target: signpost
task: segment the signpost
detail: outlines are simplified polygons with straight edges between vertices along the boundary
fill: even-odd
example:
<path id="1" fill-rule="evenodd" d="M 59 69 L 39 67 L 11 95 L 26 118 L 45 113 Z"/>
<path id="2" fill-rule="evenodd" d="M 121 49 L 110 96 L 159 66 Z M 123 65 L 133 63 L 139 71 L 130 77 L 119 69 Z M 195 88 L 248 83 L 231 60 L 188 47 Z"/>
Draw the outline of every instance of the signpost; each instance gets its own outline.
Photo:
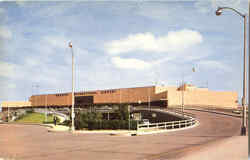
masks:
<path id="1" fill-rule="evenodd" d="M 129 122 L 128 127 L 130 132 L 130 107 L 132 106 L 128 105 L 128 110 L 129 118 L 128 116 Z"/>

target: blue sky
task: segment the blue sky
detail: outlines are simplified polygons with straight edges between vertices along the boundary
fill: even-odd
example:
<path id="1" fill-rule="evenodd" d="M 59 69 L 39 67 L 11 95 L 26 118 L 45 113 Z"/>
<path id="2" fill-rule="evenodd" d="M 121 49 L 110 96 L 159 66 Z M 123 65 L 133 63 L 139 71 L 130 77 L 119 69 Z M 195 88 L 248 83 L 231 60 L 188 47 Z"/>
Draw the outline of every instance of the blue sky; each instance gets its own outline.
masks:
<path id="1" fill-rule="evenodd" d="M 157 84 L 174 85 L 180 84 L 183 75 L 185 81 L 198 86 L 208 87 L 212 90 L 220 90 L 237 91 L 240 97 L 242 90 L 243 44 L 243 18 L 230 11 L 225 10 L 221 16 L 216 16 L 215 11 L 218 6 L 224 6 L 233 7 L 243 13 L 248 13 L 247 0 L 204 0 L 190 1 L 184 0 L 176 2 L 172 1 L 136 1 L 121 1 L 117 2 L 107 1 L 97 1 L 93 2 L 85 1 L 69 2 L 65 1 L 45 2 L 30 2 L 20 1 L 14 2 L 0 1 L 0 101 L 11 100 L 26 100 L 33 94 L 39 94 L 71 91 L 71 53 L 67 42 L 72 41 L 75 55 L 76 67 L 76 91 L 126 87 L 132 87 Z M 191 71 L 194 66 L 197 72 Z"/>

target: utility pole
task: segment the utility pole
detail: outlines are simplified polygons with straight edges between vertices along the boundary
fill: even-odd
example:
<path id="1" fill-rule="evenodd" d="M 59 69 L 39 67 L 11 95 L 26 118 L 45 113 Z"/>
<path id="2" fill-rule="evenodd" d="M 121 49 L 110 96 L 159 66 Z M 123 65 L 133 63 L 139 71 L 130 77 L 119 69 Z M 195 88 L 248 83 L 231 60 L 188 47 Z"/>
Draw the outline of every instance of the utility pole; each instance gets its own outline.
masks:
<path id="1" fill-rule="evenodd" d="M 249 20 L 250 14 L 250 0 L 248 0 L 249 7 L 248 14 L 249 12 L 248 19 L 248 24 L 249 22 L 248 27 L 249 30 L 248 35 L 249 35 L 248 39 L 249 47 L 248 46 L 249 55 L 248 55 L 249 57 L 248 66 L 250 62 L 250 18 Z M 248 78 L 248 110 L 249 111 L 250 105 L 250 82 L 249 84 L 250 76 L 250 72 L 248 69 L 248 75 L 249 73 Z M 248 155 L 250 155 L 250 149 L 248 149 Z M 248 130 L 250 127 L 250 123 L 248 123 Z M 248 138 L 248 145 L 250 142 L 250 138 Z M 249 116 L 250 118 L 249 114 L 250 116 L 250 113 L 248 112 L 248 118 Z"/>
<path id="2" fill-rule="evenodd" d="M 46 93 L 45 102 L 45 122 L 47 122 L 47 95 Z"/>
<path id="3" fill-rule="evenodd" d="M 121 95 L 122 97 L 121 93 L 122 95 L 121 89 L 120 87 L 120 95 L 119 99 L 120 103 L 120 108 L 121 106 Z"/>
<path id="4" fill-rule="evenodd" d="M 224 9 L 228 9 L 233 11 L 243 18 L 244 22 L 244 27 L 243 25 L 244 31 L 243 29 L 244 41 L 244 49 L 243 53 L 244 57 L 243 64 L 243 88 L 242 105 L 243 110 L 242 122 L 241 131 L 241 135 L 244 136 L 246 135 L 246 103 L 247 87 L 246 89 L 247 81 L 247 68 L 246 51 L 246 25 L 247 15 L 240 12 L 233 8 L 227 7 L 218 7 L 218 8 L 215 13 L 216 13 L 217 16 L 220 16 L 222 14 L 222 10 Z"/>
<path id="5" fill-rule="evenodd" d="M 184 117 L 184 88 L 185 90 L 184 77 L 182 72 L 182 88 L 181 86 L 182 94 L 182 113 Z"/>
<path id="6" fill-rule="evenodd" d="M 130 105 L 128 105 L 128 110 L 129 118 L 129 122 L 128 127 L 129 125 L 129 132 L 130 130 Z"/>
<path id="7" fill-rule="evenodd" d="M 246 134 L 246 109 L 247 105 L 246 107 L 246 103 L 247 87 L 246 89 L 247 85 L 247 74 L 246 67 L 247 69 L 246 64 L 247 66 L 246 62 L 247 64 L 246 55 L 246 18 L 247 18 L 245 14 L 243 18 L 244 18 L 244 67 L 243 84 L 244 82 L 243 89 L 243 95 L 242 99 L 243 111 L 243 122 L 241 131 L 241 135 L 245 136 Z"/>
<path id="8" fill-rule="evenodd" d="M 7 103 L 8 113 L 8 123 L 10 120 L 9 107 Z"/>
<path id="9" fill-rule="evenodd" d="M 72 122 L 71 131 L 74 131 L 75 130 L 74 121 L 75 116 L 74 109 L 75 98 L 74 97 L 74 57 L 72 42 L 69 42 L 69 47 L 71 48 L 72 56 L 72 108 L 71 112 Z"/>
<path id="10" fill-rule="evenodd" d="M 151 103 L 150 90 L 150 86 L 148 89 L 148 108 L 151 112 L 151 106 L 150 101 Z"/>

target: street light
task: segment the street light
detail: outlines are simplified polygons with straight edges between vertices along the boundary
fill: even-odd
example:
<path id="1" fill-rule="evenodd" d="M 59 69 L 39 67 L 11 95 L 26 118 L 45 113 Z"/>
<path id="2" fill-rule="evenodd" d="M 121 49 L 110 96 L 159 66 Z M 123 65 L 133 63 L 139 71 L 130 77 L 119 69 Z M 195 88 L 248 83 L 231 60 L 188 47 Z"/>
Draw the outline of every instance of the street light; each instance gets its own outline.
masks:
<path id="1" fill-rule="evenodd" d="M 128 112 L 129 118 L 128 116 L 129 119 L 129 121 L 128 128 L 130 132 L 130 110 L 131 106 L 129 104 L 128 106 Z"/>
<path id="2" fill-rule="evenodd" d="M 8 115 L 8 123 L 10 121 L 9 118 L 10 120 L 9 108 L 8 104 L 7 102 L 7 107 L 8 111 L 7 109 Z"/>
<path id="3" fill-rule="evenodd" d="M 150 104 L 151 100 L 151 97 L 150 96 L 151 92 L 151 88 L 149 86 L 148 91 L 148 108 L 151 112 L 151 102 Z"/>
<path id="4" fill-rule="evenodd" d="M 74 121 L 75 116 L 74 109 L 74 105 L 75 101 L 74 96 L 74 57 L 72 42 L 69 42 L 69 47 L 71 48 L 72 56 L 72 107 L 71 112 L 72 122 L 71 131 L 74 131 L 75 130 Z"/>
<path id="5" fill-rule="evenodd" d="M 185 85 L 184 80 L 184 76 L 182 72 L 182 85 L 181 89 L 182 93 L 182 105 L 181 103 L 182 107 L 182 116 L 184 116 L 184 92 L 185 86 L 184 88 Z"/>
<path id="6" fill-rule="evenodd" d="M 47 95 L 46 93 L 45 102 L 45 122 L 47 122 Z"/>
<path id="7" fill-rule="evenodd" d="M 250 77 L 250 72 L 248 72 L 248 77 L 249 75 L 248 80 L 248 110 L 249 111 L 250 106 L 250 102 L 249 104 L 250 100 L 250 94 L 249 89 L 250 91 L 250 85 L 249 81 Z M 248 39 L 249 47 L 248 45 L 249 60 L 248 62 L 250 62 L 250 34 L 249 35 Z M 250 33 L 250 26 L 250 22 L 248 18 L 248 29 L 249 29 L 248 33 Z M 249 4 L 249 8 L 248 13 L 249 14 L 248 17 L 250 17 L 250 3 L 247 4 Z M 248 121 L 248 128 L 250 128 L 250 124 Z M 248 138 L 248 145 L 250 142 L 250 138 Z M 250 155 L 250 148 L 248 151 L 248 155 Z M 248 118 L 249 116 L 250 118 L 249 114 L 250 116 L 250 112 L 249 112 L 248 113 Z"/>
<path id="8" fill-rule="evenodd" d="M 228 9 L 233 11 L 239 15 L 244 19 L 244 62 L 243 79 L 243 95 L 242 99 L 243 113 L 242 120 L 241 135 L 246 135 L 246 92 L 247 94 L 246 85 L 246 75 L 247 77 L 246 68 L 246 15 L 241 13 L 235 9 L 228 7 L 218 7 L 218 9 L 216 11 L 216 15 L 218 16 L 222 14 L 222 10 L 224 9 Z"/>

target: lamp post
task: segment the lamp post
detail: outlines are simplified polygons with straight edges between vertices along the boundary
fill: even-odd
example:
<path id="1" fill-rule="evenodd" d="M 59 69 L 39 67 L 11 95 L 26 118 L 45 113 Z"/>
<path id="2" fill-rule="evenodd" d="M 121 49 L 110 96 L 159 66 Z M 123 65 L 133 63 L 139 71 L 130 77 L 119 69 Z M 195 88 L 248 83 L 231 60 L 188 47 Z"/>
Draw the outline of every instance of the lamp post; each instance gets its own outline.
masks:
<path id="1" fill-rule="evenodd" d="M 72 105 L 71 112 L 72 122 L 71 131 L 74 131 L 75 130 L 74 121 L 75 116 L 74 109 L 75 98 L 74 97 L 74 57 L 72 42 L 69 42 L 69 47 L 71 48 L 72 56 Z"/>
<path id="2" fill-rule="evenodd" d="M 249 84 L 250 76 L 250 72 L 247 73 L 249 74 L 248 81 L 248 110 L 249 112 L 250 105 L 249 101 L 250 103 L 250 91 L 249 93 L 250 87 L 250 82 Z M 247 62 L 250 62 L 250 22 L 248 18 L 248 26 L 249 32 L 248 30 L 249 35 L 248 39 L 249 47 L 248 45 L 249 57 L 249 61 Z M 248 13 L 249 13 L 248 17 L 250 17 L 250 1 L 248 1 L 249 7 Z M 248 128 L 250 128 L 250 124 L 248 121 Z M 250 138 L 248 138 L 248 145 L 250 142 Z M 248 155 L 250 155 L 250 148 L 248 151 Z M 248 111 L 248 118 L 250 114 Z"/>
<path id="3" fill-rule="evenodd" d="M 129 104 L 128 107 L 128 111 L 129 117 L 128 116 L 129 120 L 128 118 L 129 121 L 128 126 L 129 132 L 130 130 L 130 110 L 131 106 Z"/>
<path id="4" fill-rule="evenodd" d="M 7 106 L 8 118 L 8 123 L 10 121 L 9 118 L 10 120 L 9 108 L 8 104 L 7 102 Z"/>
<path id="5" fill-rule="evenodd" d="M 45 122 L 47 122 L 47 95 L 46 93 L 45 102 Z"/>
<path id="6" fill-rule="evenodd" d="M 151 112 L 151 102 L 150 104 L 151 100 L 150 93 L 151 95 L 150 91 L 151 93 L 151 88 L 149 86 L 148 91 L 148 108 Z"/>
<path id="7" fill-rule="evenodd" d="M 228 9 L 233 11 L 239 15 L 244 19 L 244 61 L 243 78 L 243 95 L 242 99 L 243 113 L 242 120 L 241 135 L 246 135 L 246 95 L 247 91 L 246 86 L 246 80 L 247 82 L 246 78 L 247 74 L 246 69 L 246 15 L 241 13 L 235 9 L 234 8 L 226 7 L 218 7 L 218 9 L 216 11 L 216 15 L 218 16 L 222 14 L 222 10 L 224 9 Z"/>
<path id="8" fill-rule="evenodd" d="M 182 89 L 181 87 L 182 91 L 182 116 L 184 116 L 184 91 L 185 87 L 183 86 L 185 86 L 184 81 L 184 79 L 182 79 Z"/>
<path id="9" fill-rule="evenodd" d="M 248 81 L 248 88 L 249 86 L 248 91 L 248 111 L 249 111 L 250 105 L 250 91 L 249 93 L 250 87 L 250 82 L 249 84 L 250 76 L 250 72 L 247 74 L 249 74 Z M 249 35 L 248 39 L 249 47 L 248 45 L 249 57 L 249 61 L 247 62 L 250 62 L 250 22 L 248 18 L 248 21 L 249 25 L 248 23 L 249 32 L 248 30 Z M 249 2 L 248 5 L 249 3 L 249 8 L 248 13 L 249 13 L 248 17 L 250 17 L 250 0 Z M 250 128 L 249 125 L 250 127 L 250 123 L 248 123 L 248 128 Z M 248 118 L 250 114 L 250 112 L 248 112 Z M 248 138 L 249 140 L 249 144 L 250 142 L 250 138 Z M 249 153 L 250 155 L 250 151 L 249 149 Z"/>

